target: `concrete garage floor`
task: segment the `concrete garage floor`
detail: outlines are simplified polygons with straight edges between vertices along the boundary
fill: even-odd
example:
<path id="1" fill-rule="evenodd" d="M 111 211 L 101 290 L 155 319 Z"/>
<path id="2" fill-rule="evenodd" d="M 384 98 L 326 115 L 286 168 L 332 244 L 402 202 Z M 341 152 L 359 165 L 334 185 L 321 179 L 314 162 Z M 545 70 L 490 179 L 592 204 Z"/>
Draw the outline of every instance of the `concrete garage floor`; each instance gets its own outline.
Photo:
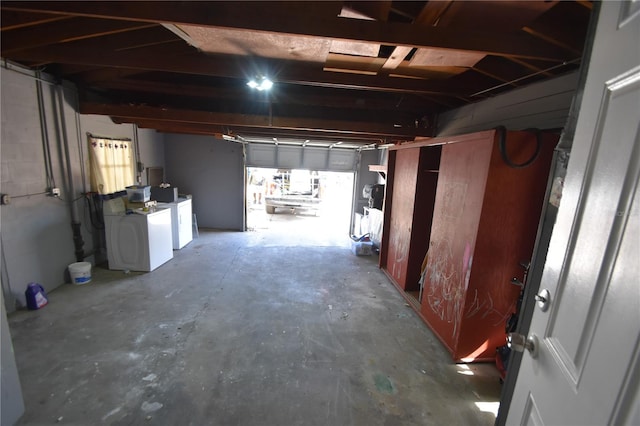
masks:
<path id="1" fill-rule="evenodd" d="M 200 237 L 175 254 L 175 258 L 151 273 L 126 273 L 94 267 L 92 283 L 82 286 L 64 285 L 49 294 L 49 305 L 38 311 L 20 311 L 10 315 L 9 320 L 26 407 L 19 425 L 263 425 L 492 425 L 500 394 L 499 376 L 493 364 L 454 365 L 447 351 L 409 307 L 377 266 L 377 257 L 356 257 L 350 253 L 348 237 L 323 233 L 288 236 L 271 228 L 256 232 L 220 232 L 200 230 Z M 289 228 L 294 219 L 277 218 Z"/>

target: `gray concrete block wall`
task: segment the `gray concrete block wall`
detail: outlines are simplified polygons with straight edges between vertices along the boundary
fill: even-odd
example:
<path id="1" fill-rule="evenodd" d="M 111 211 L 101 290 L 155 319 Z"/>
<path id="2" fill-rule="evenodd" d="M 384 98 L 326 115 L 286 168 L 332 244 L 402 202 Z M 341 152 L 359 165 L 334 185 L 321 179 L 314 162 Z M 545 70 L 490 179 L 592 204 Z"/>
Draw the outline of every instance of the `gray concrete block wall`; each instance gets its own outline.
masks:
<path id="1" fill-rule="evenodd" d="M 3 251 L 2 276 L 2 286 L 8 312 L 25 305 L 24 292 L 29 282 L 38 282 L 49 292 L 64 282 L 66 267 L 75 260 L 72 236 L 70 210 L 64 201 L 45 195 L 48 188 L 45 171 L 44 158 L 35 82 L 33 78 L 3 68 L 0 73 L 2 114 L 0 146 L 2 175 L 0 192 L 11 195 L 11 203 L 0 207 L 1 220 L 0 237 Z M 43 84 L 44 105 L 46 106 L 53 174 L 57 186 L 62 187 L 64 172 L 55 129 L 51 95 L 48 84 Z"/>
<path id="2" fill-rule="evenodd" d="M 34 193 L 43 191 L 44 171 L 44 155 L 42 151 L 42 140 L 40 127 L 38 119 L 38 106 L 36 100 L 36 85 L 33 79 L 2 69 L 0 76 L 2 87 L 0 94 L 1 114 L 1 152 L 2 180 L 0 184 L 3 193 L 19 195 Z"/>
<path id="3" fill-rule="evenodd" d="M 12 196 L 11 204 L 0 206 L 0 237 L 2 244 L 2 288 L 8 312 L 25 305 L 24 292 L 29 282 L 38 282 L 49 292 L 61 285 L 68 279 L 67 266 L 76 261 L 71 226 L 71 211 L 69 200 L 74 200 L 78 209 L 85 251 L 94 250 L 94 238 L 100 244 L 99 231 L 90 226 L 86 202 L 79 196 L 90 189 L 89 160 L 87 132 L 105 137 L 134 139 L 134 125 L 113 123 L 109 117 L 77 114 L 75 88 L 65 84 L 63 93 L 57 86 L 43 84 L 44 104 L 55 184 L 63 191 L 59 199 L 47 195 L 48 186 L 46 175 L 35 80 L 27 70 L 16 70 L 1 68 L 0 73 L 1 126 L 0 149 L 0 192 Z M 142 163 L 151 161 L 156 166 L 164 166 L 164 136 L 154 131 L 137 130 Z M 64 151 L 65 138 L 68 142 L 74 191 L 70 194 Z M 95 259 L 91 256 L 84 260 L 94 263 Z"/>

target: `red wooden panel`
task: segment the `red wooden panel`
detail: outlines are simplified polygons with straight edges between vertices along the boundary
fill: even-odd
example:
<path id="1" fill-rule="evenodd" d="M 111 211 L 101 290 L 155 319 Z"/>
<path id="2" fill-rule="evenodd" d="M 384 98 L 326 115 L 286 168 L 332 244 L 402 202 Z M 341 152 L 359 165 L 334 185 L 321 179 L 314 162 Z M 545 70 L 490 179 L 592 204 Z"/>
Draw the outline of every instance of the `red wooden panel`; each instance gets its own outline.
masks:
<path id="1" fill-rule="evenodd" d="M 419 148 L 397 151 L 395 155 L 394 181 L 392 191 L 392 203 L 390 211 L 388 239 L 387 240 L 388 248 L 386 256 L 386 271 L 400 287 L 405 288 L 407 275 L 407 266 L 412 228 L 419 156 Z"/>
<path id="2" fill-rule="evenodd" d="M 455 354 L 462 324 L 465 299 L 482 205 L 493 140 L 484 133 L 480 138 L 461 143 L 446 144 L 442 149 L 439 175 L 426 276 L 421 311 L 431 329 L 436 333 L 451 352 Z"/>
<path id="3" fill-rule="evenodd" d="M 531 260 L 553 152 L 557 139 L 556 135 L 545 135 L 541 152 L 536 161 L 527 168 L 511 168 L 503 161 L 496 142 L 493 149 L 478 232 L 469 289 L 465 305 L 463 324 L 454 358 L 468 360 L 494 358 L 495 348 L 505 343 L 505 326 L 507 318 L 514 312 L 520 288 L 510 283 L 512 277 L 523 278 L 523 269 L 518 263 Z M 535 136 L 528 132 L 508 132 L 507 149 L 510 158 L 516 163 L 524 163 L 535 151 Z"/>

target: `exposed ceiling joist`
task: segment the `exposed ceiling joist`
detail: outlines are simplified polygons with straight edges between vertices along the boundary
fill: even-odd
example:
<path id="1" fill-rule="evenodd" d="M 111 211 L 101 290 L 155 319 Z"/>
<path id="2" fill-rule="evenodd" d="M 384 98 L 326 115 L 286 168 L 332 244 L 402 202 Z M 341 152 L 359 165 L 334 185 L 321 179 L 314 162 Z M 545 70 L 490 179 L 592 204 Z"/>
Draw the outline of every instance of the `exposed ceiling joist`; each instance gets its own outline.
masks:
<path id="1" fill-rule="evenodd" d="M 232 57 L 220 55 L 208 55 L 186 54 L 172 57 L 170 61 L 165 57 L 134 51 L 107 54 L 90 49 L 74 49 L 70 47 L 58 46 L 15 52 L 14 56 L 17 60 L 44 63 L 59 63 L 81 65 L 92 65 L 101 67 L 124 68 L 147 71 L 157 70 L 167 72 L 237 78 L 250 77 L 256 74 L 269 74 L 277 82 L 327 87 L 406 93 L 417 93 L 454 96 L 465 93 L 469 88 L 459 85 L 453 85 L 447 82 L 422 80 L 390 79 L 378 76 L 354 75 L 324 72 L 312 64 L 307 66 L 297 63 L 293 64 L 287 61 L 265 60 L 256 60 L 253 70 L 244 64 L 240 64 Z M 451 87 L 451 93 L 446 93 L 447 87 Z M 268 70 L 274 70 L 270 74 Z"/>
<path id="2" fill-rule="evenodd" d="M 331 120 L 320 118 L 300 118 L 257 115 L 220 113 L 195 110 L 191 111 L 141 105 L 119 105 L 82 102 L 80 106 L 80 112 L 84 114 L 93 114 L 115 116 L 134 124 L 137 120 L 160 120 L 170 122 L 190 123 L 247 127 L 263 127 L 287 130 L 302 130 L 322 133 L 325 132 L 392 137 L 400 139 L 411 139 L 417 136 L 428 136 L 428 129 L 389 125 L 384 123 Z"/>
<path id="3" fill-rule="evenodd" d="M 343 18 L 327 13 L 325 2 L 166 2 L 161 8 L 154 2 L 100 2 L 97 6 L 89 2 L 3 2 L 3 8 L 7 10 L 65 14 L 80 16 L 148 22 L 156 22 L 242 29 L 319 37 L 337 40 L 356 40 L 380 44 L 475 51 L 487 54 L 535 59 L 559 60 L 570 59 L 566 51 L 524 33 L 485 31 L 478 31 L 471 28 L 449 28 L 424 25 L 417 31 L 417 26 L 412 24 Z M 322 12 L 314 15 L 309 14 L 309 9 L 320 3 Z M 300 14 L 300 9 L 304 10 L 304 15 Z"/>
<path id="4" fill-rule="evenodd" d="M 21 50 L 86 39 L 157 26 L 156 24 L 128 22 L 99 19 L 82 19 L 75 18 L 67 20 L 50 22 L 38 26 L 34 28 L 29 27 L 3 34 L 1 41 L 3 45 L 10 46 L 21 46 L 13 50 Z M 12 52 L 12 49 L 3 49 L 3 54 L 8 54 Z"/>
<path id="5" fill-rule="evenodd" d="M 366 99 L 355 98 L 350 91 L 343 91 L 339 94 L 335 90 L 330 93 L 325 93 L 318 90 L 302 90 L 295 94 L 288 94 L 280 95 L 277 89 L 269 96 L 256 96 L 245 87 L 205 87 L 175 82 L 152 81 L 136 79 L 119 78 L 115 77 L 102 83 L 100 88 L 124 91 L 132 91 L 172 95 L 187 96 L 197 98 L 214 98 L 222 100 L 235 101 L 242 99 L 256 103 L 262 103 L 267 104 L 275 100 L 280 104 L 295 106 L 296 105 L 320 105 L 333 108 L 378 110 L 383 111 L 388 109 L 388 103 L 393 100 L 381 93 L 379 97 L 370 97 Z M 396 109 L 400 111 L 424 108 L 424 102 L 417 97 L 413 96 L 409 99 L 405 99 Z"/>
<path id="6" fill-rule="evenodd" d="M 432 0 L 336 1 L 166 1 L 82 1 L 1 2 L 2 57 L 6 64 L 27 67 L 75 84 L 83 112 L 108 115 L 115 120 L 168 132 L 250 137 L 262 141 L 302 138 L 329 145 L 346 139 L 361 145 L 433 135 L 438 114 L 492 96 L 521 85 L 562 75 L 578 68 L 591 6 L 573 1 Z M 275 82 L 270 93 L 250 91 L 247 80 L 264 76 Z"/>
<path id="7" fill-rule="evenodd" d="M 59 15 L 55 15 L 48 13 L 38 13 L 20 12 L 9 10 L 3 10 L 0 16 L 0 20 L 2 24 L 1 32 L 16 30 L 29 27 L 33 27 L 53 22 L 71 19 L 73 18 L 69 16 Z"/>

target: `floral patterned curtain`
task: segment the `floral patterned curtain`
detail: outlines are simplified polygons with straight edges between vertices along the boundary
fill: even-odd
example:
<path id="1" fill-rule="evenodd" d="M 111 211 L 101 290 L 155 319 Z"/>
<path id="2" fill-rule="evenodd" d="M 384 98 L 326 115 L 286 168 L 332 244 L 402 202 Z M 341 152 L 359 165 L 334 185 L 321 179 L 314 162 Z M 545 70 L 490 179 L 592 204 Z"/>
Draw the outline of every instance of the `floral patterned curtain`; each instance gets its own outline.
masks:
<path id="1" fill-rule="evenodd" d="M 90 134 L 89 141 L 91 176 L 91 185 L 92 191 L 102 194 L 108 194 L 125 190 L 126 187 L 134 184 L 134 158 L 133 147 L 131 141 L 126 139 L 118 140 L 93 137 Z"/>

